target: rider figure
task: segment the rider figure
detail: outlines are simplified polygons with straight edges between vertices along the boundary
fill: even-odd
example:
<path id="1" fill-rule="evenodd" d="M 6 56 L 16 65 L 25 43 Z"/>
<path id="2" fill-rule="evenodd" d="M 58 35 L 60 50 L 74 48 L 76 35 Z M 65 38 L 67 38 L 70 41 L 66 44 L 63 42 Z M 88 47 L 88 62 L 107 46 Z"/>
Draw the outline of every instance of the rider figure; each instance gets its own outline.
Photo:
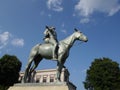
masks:
<path id="1" fill-rule="evenodd" d="M 46 43 L 50 43 L 54 45 L 53 50 L 53 59 L 57 59 L 58 57 L 58 44 L 57 35 L 55 29 L 55 27 L 50 27 L 46 26 L 46 28 L 44 32 L 45 35 L 44 40 Z"/>

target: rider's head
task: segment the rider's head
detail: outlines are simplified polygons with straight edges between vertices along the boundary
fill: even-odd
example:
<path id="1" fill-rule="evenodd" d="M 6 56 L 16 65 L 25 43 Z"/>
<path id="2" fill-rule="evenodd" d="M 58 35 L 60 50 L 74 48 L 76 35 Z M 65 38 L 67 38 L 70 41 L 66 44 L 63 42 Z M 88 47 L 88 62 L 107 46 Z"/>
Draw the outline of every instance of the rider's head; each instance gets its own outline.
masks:
<path id="1" fill-rule="evenodd" d="M 46 29 L 53 31 L 55 31 L 55 27 L 51 26 L 46 26 Z"/>

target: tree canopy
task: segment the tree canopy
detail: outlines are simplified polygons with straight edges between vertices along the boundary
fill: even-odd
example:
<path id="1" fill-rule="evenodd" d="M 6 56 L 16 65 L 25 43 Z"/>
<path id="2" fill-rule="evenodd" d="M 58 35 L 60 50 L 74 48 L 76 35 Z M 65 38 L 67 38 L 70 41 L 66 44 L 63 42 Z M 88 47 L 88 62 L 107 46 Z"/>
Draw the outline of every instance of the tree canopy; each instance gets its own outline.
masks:
<path id="1" fill-rule="evenodd" d="M 0 57 L 0 86 L 8 87 L 13 85 L 14 83 L 18 82 L 19 72 L 21 68 L 21 63 L 19 59 L 15 56 L 8 55 L 4 55 L 1 59 Z"/>
<path id="2" fill-rule="evenodd" d="M 119 64 L 117 62 L 110 60 L 112 59 L 106 58 L 101 58 L 99 59 L 95 59 L 92 63 L 90 67 L 87 71 L 86 79 L 84 83 L 84 86 L 86 90 L 119 90 L 120 88 L 120 71 Z"/>

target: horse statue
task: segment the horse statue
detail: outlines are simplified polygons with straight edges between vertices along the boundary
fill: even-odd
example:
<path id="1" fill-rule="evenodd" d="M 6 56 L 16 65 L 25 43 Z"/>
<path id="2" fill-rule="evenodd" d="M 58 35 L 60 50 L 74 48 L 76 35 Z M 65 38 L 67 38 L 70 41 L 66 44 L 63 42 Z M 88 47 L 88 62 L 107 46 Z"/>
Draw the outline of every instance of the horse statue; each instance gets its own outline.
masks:
<path id="1" fill-rule="evenodd" d="M 38 44 L 33 47 L 30 53 L 30 54 L 27 66 L 26 67 L 25 73 L 23 79 L 23 81 L 21 82 L 25 83 L 29 82 L 31 74 L 36 68 L 42 59 L 45 58 L 45 59 L 57 61 L 57 68 L 56 81 L 60 81 L 61 72 L 63 67 L 64 67 L 64 64 L 66 60 L 69 55 L 70 48 L 71 48 L 76 40 L 77 40 L 81 41 L 86 42 L 88 41 L 87 37 L 81 32 L 79 30 L 75 29 L 75 32 L 68 37 L 63 40 L 59 41 L 58 57 L 57 59 L 53 59 L 52 55 L 53 53 L 52 54 L 53 50 L 53 45 L 49 43 Z"/>

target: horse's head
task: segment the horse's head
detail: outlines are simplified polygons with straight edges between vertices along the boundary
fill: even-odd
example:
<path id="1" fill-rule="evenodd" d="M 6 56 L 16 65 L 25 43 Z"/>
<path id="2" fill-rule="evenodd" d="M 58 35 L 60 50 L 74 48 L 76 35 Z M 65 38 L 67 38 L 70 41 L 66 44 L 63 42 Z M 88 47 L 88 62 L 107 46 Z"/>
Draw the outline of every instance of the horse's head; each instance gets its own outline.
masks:
<path id="1" fill-rule="evenodd" d="M 88 40 L 88 38 L 81 32 L 75 28 L 75 35 L 76 39 L 82 41 L 87 42 Z"/>

